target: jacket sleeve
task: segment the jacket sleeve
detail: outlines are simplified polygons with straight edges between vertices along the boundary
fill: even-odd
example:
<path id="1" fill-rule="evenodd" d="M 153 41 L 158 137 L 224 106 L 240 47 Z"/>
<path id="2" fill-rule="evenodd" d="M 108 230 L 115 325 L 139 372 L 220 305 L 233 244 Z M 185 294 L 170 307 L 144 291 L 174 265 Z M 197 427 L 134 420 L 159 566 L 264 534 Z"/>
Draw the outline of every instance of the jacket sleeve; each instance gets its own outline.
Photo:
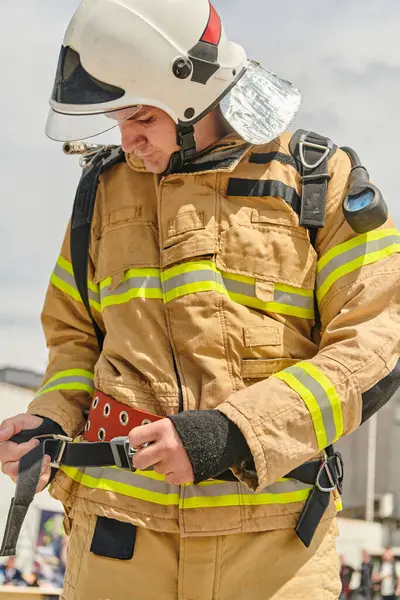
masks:
<path id="1" fill-rule="evenodd" d="M 84 411 L 89 408 L 94 386 L 94 366 L 100 355 L 92 324 L 81 299 L 75 283 L 70 253 L 70 224 L 64 239 L 61 252 L 51 277 L 42 314 L 42 324 L 49 353 L 49 361 L 42 387 L 38 391 L 34 399 L 29 406 L 28 412 L 49 418 L 58 423 L 68 435 L 74 437 L 81 431 L 85 424 Z M 89 259 L 88 277 L 89 295 L 90 303 L 94 317 L 103 330 L 103 324 L 101 318 L 99 286 L 92 283 L 94 268 Z"/>
<path id="2" fill-rule="evenodd" d="M 241 429 L 252 452 L 258 478 L 258 486 L 247 476 L 244 469 L 233 469 L 236 475 L 254 489 L 261 490 L 315 455 L 329 445 L 358 427 L 362 419 L 370 416 L 389 395 L 388 389 L 394 387 L 392 374 L 399 360 L 400 348 L 400 236 L 390 219 L 381 228 L 366 234 L 356 234 L 345 221 L 342 212 L 342 203 L 350 170 L 350 160 L 339 149 L 329 163 L 331 178 L 328 187 L 325 227 L 318 232 L 316 243 L 316 251 L 318 256 L 315 291 L 321 320 L 321 341 L 318 352 L 312 359 L 303 361 L 233 395 L 217 408 Z"/>

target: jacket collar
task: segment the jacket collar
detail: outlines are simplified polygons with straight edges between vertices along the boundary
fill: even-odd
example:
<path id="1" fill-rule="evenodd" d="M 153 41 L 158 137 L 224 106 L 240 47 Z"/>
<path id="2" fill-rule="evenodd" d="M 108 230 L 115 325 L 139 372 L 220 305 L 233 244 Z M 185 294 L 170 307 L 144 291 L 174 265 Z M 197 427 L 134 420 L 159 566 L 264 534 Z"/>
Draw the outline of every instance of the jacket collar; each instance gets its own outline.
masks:
<path id="1" fill-rule="evenodd" d="M 177 173 L 173 173 L 171 176 L 182 174 L 223 171 L 229 172 L 233 171 L 251 147 L 251 145 L 244 141 L 241 137 L 234 133 L 232 133 L 219 140 L 210 147 L 197 154 L 193 160 L 187 164 Z M 142 160 L 138 158 L 132 153 L 126 155 L 126 162 L 134 171 L 143 172 L 147 172 Z"/>

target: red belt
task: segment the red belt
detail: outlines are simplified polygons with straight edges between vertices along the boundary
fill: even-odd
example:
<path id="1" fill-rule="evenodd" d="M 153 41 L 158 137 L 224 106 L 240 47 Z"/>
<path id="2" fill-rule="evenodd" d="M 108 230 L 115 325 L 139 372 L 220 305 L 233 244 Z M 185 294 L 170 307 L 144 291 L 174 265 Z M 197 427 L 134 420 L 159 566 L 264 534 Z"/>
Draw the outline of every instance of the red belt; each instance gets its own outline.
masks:
<path id="1" fill-rule="evenodd" d="M 95 390 L 84 434 L 84 439 L 89 442 L 109 441 L 115 437 L 128 436 L 129 431 L 135 427 L 159 420 L 164 417 L 130 407 L 97 390 Z"/>

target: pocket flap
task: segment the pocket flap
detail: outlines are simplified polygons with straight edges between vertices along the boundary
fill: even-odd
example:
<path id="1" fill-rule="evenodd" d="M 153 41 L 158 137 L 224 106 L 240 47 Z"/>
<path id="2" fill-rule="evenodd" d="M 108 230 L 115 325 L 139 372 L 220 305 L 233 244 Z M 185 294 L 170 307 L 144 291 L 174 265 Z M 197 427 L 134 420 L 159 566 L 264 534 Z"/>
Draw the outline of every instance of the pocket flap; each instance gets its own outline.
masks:
<path id="1" fill-rule="evenodd" d="M 105 229 L 99 242 L 98 250 L 98 254 L 95 258 L 96 267 L 95 272 L 94 283 L 98 283 L 108 277 L 118 276 L 115 280 L 121 282 L 124 272 L 130 268 L 135 267 L 141 268 L 146 267 L 159 267 L 159 257 L 157 233 L 152 223 L 132 222 L 127 225 L 117 227 L 113 226 Z"/>
<path id="2" fill-rule="evenodd" d="M 178 214 L 174 219 L 170 219 L 168 226 L 168 237 L 170 237 L 184 233 L 189 231 L 193 231 L 205 228 L 205 215 L 204 211 L 191 211 L 182 214 Z"/>
<path id="3" fill-rule="evenodd" d="M 274 282 L 256 280 L 255 285 L 255 289 L 256 297 L 260 300 L 264 302 L 270 302 L 274 300 Z"/>
<path id="4" fill-rule="evenodd" d="M 266 326 L 256 326 L 244 328 L 244 342 L 246 347 L 267 346 L 280 346 L 282 341 L 281 337 L 281 333 L 279 329 L 274 327 Z"/>

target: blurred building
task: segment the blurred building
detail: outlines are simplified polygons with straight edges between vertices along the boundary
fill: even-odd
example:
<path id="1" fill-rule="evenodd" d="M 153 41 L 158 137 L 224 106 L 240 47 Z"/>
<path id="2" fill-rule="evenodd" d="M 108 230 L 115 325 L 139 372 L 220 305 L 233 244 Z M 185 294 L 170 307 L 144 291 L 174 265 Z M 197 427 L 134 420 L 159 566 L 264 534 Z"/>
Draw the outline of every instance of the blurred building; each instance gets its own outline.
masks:
<path id="1" fill-rule="evenodd" d="M 343 496 L 344 510 L 341 516 L 359 519 L 365 519 L 367 512 L 367 484 L 371 445 L 376 447 L 374 477 L 374 520 L 383 524 L 385 532 L 384 543 L 400 545 L 400 472 L 399 468 L 400 432 L 400 391 L 378 412 L 376 419 L 376 437 L 372 432 L 372 439 L 369 421 L 349 436 L 339 441 L 336 446 L 343 456 L 345 467 L 344 492 Z"/>
<path id="2" fill-rule="evenodd" d="M 33 397 L 36 389 L 40 386 L 43 376 L 30 371 L 7 367 L 0 369 L 0 422 L 9 417 L 19 413 L 25 412 L 29 403 Z M 45 491 L 36 496 L 34 501 L 29 510 L 20 536 L 18 547 L 18 565 L 24 570 L 29 571 L 33 560 L 36 543 L 39 535 L 40 522 L 45 511 L 63 513 L 62 504 L 50 497 L 49 492 Z M 11 499 L 14 494 L 15 486 L 9 478 L 0 473 L 0 537 L 3 533 L 5 528 L 7 515 Z"/>

